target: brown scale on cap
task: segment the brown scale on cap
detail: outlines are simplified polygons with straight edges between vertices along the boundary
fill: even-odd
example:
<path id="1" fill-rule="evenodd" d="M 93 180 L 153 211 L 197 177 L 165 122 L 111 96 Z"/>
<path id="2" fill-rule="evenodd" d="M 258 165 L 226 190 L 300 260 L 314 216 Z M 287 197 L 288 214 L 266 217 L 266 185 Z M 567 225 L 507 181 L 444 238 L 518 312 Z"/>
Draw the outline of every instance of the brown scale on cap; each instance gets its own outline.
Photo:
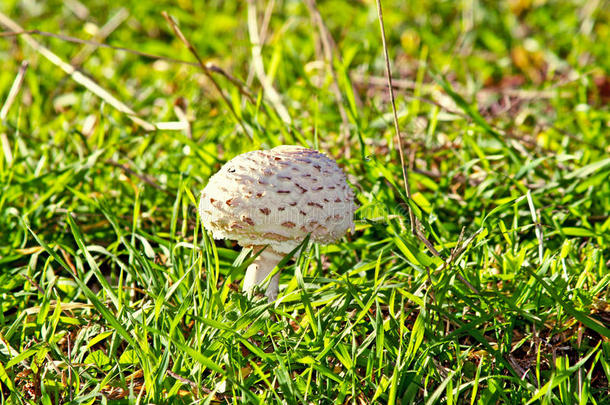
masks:
<path id="1" fill-rule="evenodd" d="M 225 238 L 235 240 L 242 246 L 260 246 L 269 245 L 276 252 L 287 253 L 294 249 L 309 233 L 313 242 L 331 243 L 353 227 L 353 216 L 355 209 L 353 193 L 347 184 L 345 175 L 334 160 L 317 151 L 295 146 L 281 146 L 267 151 L 253 151 L 235 157 L 211 177 L 202 194 L 199 210 L 204 226 L 217 239 Z"/>
<path id="2" fill-rule="evenodd" d="M 262 235 L 266 238 L 267 238 L 279 241 L 285 241 L 289 239 L 285 237 L 276 233 L 270 232 L 268 232 Z"/>

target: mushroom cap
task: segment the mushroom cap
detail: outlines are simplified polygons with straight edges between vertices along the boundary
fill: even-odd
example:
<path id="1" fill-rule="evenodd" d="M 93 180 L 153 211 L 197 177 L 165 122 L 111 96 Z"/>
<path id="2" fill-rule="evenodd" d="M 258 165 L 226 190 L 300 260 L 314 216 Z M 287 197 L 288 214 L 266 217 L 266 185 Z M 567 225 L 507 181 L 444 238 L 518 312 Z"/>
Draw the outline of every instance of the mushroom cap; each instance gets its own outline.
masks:
<path id="1" fill-rule="evenodd" d="M 235 240 L 242 246 L 254 246 L 267 245 L 279 253 L 290 253 L 309 233 L 312 241 L 325 244 L 333 242 L 343 236 L 348 229 L 354 229 L 353 216 L 355 209 L 353 192 L 346 182 L 346 177 L 335 161 L 317 151 L 298 146 L 284 145 L 267 151 L 261 150 L 245 153 L 230 160 L 211 178 L 201 194 L 199 210 L 204 227 L 212 233 L 214 238 Z"/>

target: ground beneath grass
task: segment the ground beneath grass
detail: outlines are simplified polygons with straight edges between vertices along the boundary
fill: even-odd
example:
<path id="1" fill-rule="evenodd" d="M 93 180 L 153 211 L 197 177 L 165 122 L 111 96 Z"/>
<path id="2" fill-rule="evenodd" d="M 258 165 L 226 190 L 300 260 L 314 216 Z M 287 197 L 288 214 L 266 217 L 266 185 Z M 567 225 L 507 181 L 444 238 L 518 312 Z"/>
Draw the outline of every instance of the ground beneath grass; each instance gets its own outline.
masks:
<path id="1" fill-rule="evenodd" d="M 610 6 L 608 1 L 407 2 L 383 1 L 386 37 L 411 198 L 407 198 L 389 94 L 376 3 L 370 0 L 153 2 L 55 1 L 40 2 L 7 0 L 0 5 L 0 403 L 109 403 L 468 404 L 610 404 L 610 46 Z M 222 164 L 240 153 L 294 143 L 318 149 L 337 160 L 348 176 L 359 206 L 355 231 L 330 246 L 311 246 L 282 268 L 279 300 L 249 299 L 238 291 L 249 259 L 232 241 L 213 241 L 201 226 L 196 209 L 200 191 Z M 177 22 L 183 40 L 163 15 Z"/>

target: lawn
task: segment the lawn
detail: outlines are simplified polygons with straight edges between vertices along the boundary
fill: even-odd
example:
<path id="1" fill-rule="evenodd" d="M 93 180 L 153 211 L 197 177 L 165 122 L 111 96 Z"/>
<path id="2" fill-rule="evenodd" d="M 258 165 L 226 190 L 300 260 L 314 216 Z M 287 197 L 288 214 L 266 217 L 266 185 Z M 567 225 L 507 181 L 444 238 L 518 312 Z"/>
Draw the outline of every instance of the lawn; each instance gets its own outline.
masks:
<path id="1" fill-rule="evenodd" d="M 361 404 L 610 404 L 610 2 L 594 1 L 383 1 L 384 48 L 376 0 L 163 1 L 3 0 L 0 9 L 0 404 L 108 403 Z M 199 193 L 223 164 L 239 154 L 284 144 L 305 146 L 325 152 L 343 168 L 356 199 L 355 230 L 332 245 L 310 245 L 283 266 L 277 301 L 241 294 L 244 271 L 252 259 L 232 241 L 212 239 L 197 212 Z M 396 120 L 388 86 L 384 49 L 392 70 Z"/>

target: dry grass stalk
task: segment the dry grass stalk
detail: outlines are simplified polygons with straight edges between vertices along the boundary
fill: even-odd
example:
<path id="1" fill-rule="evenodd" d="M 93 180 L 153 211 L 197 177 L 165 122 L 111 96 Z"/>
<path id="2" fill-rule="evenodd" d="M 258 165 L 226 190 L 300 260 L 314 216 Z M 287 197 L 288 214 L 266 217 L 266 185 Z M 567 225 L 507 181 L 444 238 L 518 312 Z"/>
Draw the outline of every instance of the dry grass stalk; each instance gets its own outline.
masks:
<path id="1" fill-rule="evenodd" d="M 75 81 L 83 86 L 106 102 L 117 110 L 125 114 L 135 123 L 148 131 L 153 131 L 157 128 L 152 124 L 137 116 L 136 112 L 116 98 L 106 90 L 92 80 L 76 69 L 70 64 L 64 61 L 57 55 L 34 39 L 30 34 L 22 33 L 21 36 L 27 44 L 37 52 L 66 73 Z M 16 33 L 19 32 L 24 32 L 23 28 L 10 18 L 4 14 L 0 12 L 0 24 Z"/>
<path id="2" fill-rule="evenodd" d="M 290 125 L 292 120 L 288 111 L 282 102 L 280 94 L 276 90 L 266 74 L 262 57 L 262 42 L 259 33 L 256 11 L 256 5 L 254 0 L 248 0 L 248 30 L 252 47 L 252 60 L 254 71 L 259 81 L 263 87 L 264 92 L 275 110 L 284 123 Z"/>

